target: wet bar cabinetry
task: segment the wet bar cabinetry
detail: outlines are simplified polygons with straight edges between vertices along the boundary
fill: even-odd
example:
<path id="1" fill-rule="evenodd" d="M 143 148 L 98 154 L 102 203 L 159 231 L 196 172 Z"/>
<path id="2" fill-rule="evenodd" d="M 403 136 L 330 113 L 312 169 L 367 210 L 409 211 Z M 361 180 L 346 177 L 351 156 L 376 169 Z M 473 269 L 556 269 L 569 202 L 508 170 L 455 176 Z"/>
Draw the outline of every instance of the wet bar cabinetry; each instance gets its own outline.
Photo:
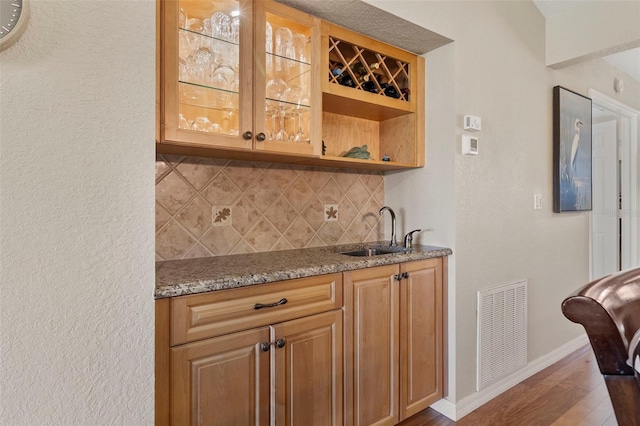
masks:
<path id="1" fill-rule="evenodd" d="M 315 425 L 394 425 L 423 410 L 443 396 L 445 371 L 444 349 L 447 256 L 407 261 L 398 254 L 391 264 L 348 266 L 346 271 L 158 299 L 156 305 L 156 425 L 210 424 Z M 341 270 L 333 255 L 320 256 L 333 269 Z M 295 260 L 295 250 L 287 256 Z"/>
<path id="2" fill-rule="evenodd" d="M 384 170 L 424 166 L 424 60 L 416 55 L 334 25 L 275 1 L 265 0 L 158 0 L 158 44 L 159 48 L 158 125 L 156 149 L 159 153 L 230 158 L 245 160 Z M 342 157 L 349 149 L 366 145 L 371 159 Z"/>

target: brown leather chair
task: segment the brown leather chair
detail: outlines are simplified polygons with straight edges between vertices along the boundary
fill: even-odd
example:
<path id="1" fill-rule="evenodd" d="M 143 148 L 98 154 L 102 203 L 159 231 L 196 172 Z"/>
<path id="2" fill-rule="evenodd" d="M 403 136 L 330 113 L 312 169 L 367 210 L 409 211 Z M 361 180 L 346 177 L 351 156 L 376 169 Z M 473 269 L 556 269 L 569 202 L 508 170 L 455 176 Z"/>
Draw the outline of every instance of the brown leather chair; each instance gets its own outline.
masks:
<path id="1" fill-rule="evenodd" d="M 613 274 L 592 282 L 579 289 L 562 302 L 562 312 L 569 319 L 583 326 L 588 336 L 600 370 L 604 377 L 618 424 L 622 426 L 640 426 L 640 373 L 634 367 L 637 355 L 640 369 L 640 268 Z"/>

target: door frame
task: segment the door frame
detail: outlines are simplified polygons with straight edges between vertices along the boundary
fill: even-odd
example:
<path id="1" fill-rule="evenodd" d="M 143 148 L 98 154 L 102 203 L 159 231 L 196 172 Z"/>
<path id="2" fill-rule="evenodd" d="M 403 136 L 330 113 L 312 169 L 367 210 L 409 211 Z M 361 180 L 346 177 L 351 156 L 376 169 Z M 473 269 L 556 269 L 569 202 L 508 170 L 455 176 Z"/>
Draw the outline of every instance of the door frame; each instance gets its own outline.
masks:
<path id="1" fill-rule="evenodd" d="M 620 178 L 622 198 L 622 207 L 618 213 L 622 220 L 622 230 L 621 234 L 622 251 L 621 255 L 622 269 L 628 269 L 638 265 L 638 187 L 637 179 L 638 153 L 638 119 L 640 112 L 604 94 L 593 89 L 589 89 L 589 96 L 592 100 L 592 104 L 617 113 L 618 133 L 618 156 L 622 161 L 620 173 Z M 591 275 L 593 260 L 593 243 L 592 238 L 593 226 L 592 213 L 589 213 L 589 245 L 590 279 L 595 279 Z"/>

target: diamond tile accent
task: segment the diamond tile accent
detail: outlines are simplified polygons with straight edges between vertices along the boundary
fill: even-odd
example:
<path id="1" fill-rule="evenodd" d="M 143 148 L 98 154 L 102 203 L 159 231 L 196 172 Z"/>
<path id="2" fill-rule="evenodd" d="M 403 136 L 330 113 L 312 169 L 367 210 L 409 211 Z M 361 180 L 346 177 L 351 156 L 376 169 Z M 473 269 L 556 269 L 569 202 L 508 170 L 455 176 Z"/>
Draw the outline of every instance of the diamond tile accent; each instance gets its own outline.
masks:
<path id="1" fill-rule="evenodd" d="M 247 190 L 251 185 L 261 177 L 263 170 L 255 164 L 251 163 L 237 161 L 233 161 L 224 168 L 223 173 L 227 176 L 243 191 Z"/>
<path id="2" fill-rule="evenodd" d="M 245 235 L 247 232 L 255 223 L 261 215 L 253 204 L 245 197 L 241 197 L 232 207 L 233 215 L 233 221 L 232 225 L 241 235 Z"/>
<path id="3" fill-rule="evenodd" d="M 335 245 L 343 234 L 344 230 L 340 223 L 336 221 L 337 222 L 325 222 L 318 231 L 317 234 L 322 240 L 325 244 L 323 245 Z"/>
<path id="4" fill-rule="evenodd" d="M 341 201 L 339 205 L 339 211 L 338 222 L 342 225 L 344 229 L 347 229 L 358 214 L 358 210 L 349 199 L 345 196 Z"/>
<path id="5" fill-rule="evenodd" d="M 338 174 L 340 178 L 336 179 L 336 180 L 341 189 L 346 192 L 351 188 L 356 181 L 358 181 L 359 174 L 360 173 L 356 171 L 346 170 Z"/>
<path id="6" fill-rule="evenodd" d="M 211 207 L 202 197 L 196 196 L 181 212 L 176 218 L 192 235 L 198 238 L 211 226 Z"/>
<path id="7" fill-rule="evenodd" d="M 297 216 L 297 213 L 291 204 L 282 196 L 275 201 L 275 203 L 266 211 L 265 216 L 276 228 L 282 234 L 291 224 Z"/>
<path id="8" fill-rule="evenodd" d="M 353 240 L 357 242 L 361 242 L 364 241 L 371 230 L 371 228 L 367 222 L 366 222 L 365 218 L 359 215 L 354 220 L 351 224 L 347 229 L 347 231 Z"/>
<path id="9" fill-rule="evenodd" d="M 302 217 L 298 217 L 287 230 L 284 234 L 284 236 L 291 245 L 295 248 L 301 248 L 305 247 L 308 243 L 314 236 L 314 232 L 310 225 L 306 223 L 306 222 Z"/>
<path id="10" fill-rule="evenodd" d="M 300 212 L 313 196 L 313 192 L 312 188 L 308 185 L 302 177 L 298 177 L 293 183 L 290 187 L 285 193 L 286 198 L 297 211 Z"/>
<path id="11" fill-rule="evenodd" d="M 211 226 L 231 226 L 233 222 L 233 206 L 211 206 Z"/>
<path id="12" fill-rule="evenodd" d="M 155 171 L 155 179 L 157 184 L 162 178 L 168 174 L 171 169 L 171 168 L 168 162 L 166 162 L 162 156 L 156 156 Z"/>
<path id="13" fill-rule="evenodd" d="M 283 237 L 280 237 L 271 249 L 271 251 L 288 250 L 295 248 Z"/>
<path id="14" fill-rule="evenodd" d="M 384 178 L 381 173 L 336 169 L 235 161 L 166 155 L 158 155 L 156 159 L 156 260 L 166 260 L 307 247 L 379 240 L 384 230 L 384 217 L 380 218 L 377 212 L 384 203 Z M 224 213 L 225 208 L 229 209 L 227 219 L 213 224 L 217 213 Z M 330 210 L 336 211 L 335 217 L 325 217 Z"/>
<path id="15" fill-rule="evenodd" d="M 320 228 L 324 221 L 324 204 L 317 198 L 319 197 L 314 197 L 307 205 L 303 211 L 302 216 L 312 228 L 316 231 Z"/>
<path id="16" fill-rule="evenodd" d="M 344 197 L 344 193 L 340 187 L 336 182 L 334 178 L 330 178 L 324 186 L 319 190 L 317 195 L 323 203 L 328 204 L 336 204 Z M 342 176 L 336 176 L 338 179 Z"/>
<path id="17" fill-rule="evenodd" d="M 214 179 L 202 192 L 202 194 L 207 201 L 212 205 L 222 206 L 220 205 L 232 205 L 235 200 L 243 193 L 225 174 L 219 174 Z"/>
<path id="18" fill-rule="evenodd" d="M 171 215 L 158 203 L 156 201 L 155 206 L 155 212 L 156 232 L 157 232 L 171 219 Z"/>
<path id="19" fill-rule="evenodd" d="M 174 172 L 170 172 L 167 176 L 160 181 L 156 186 L 156 201 L 162 205 L 169 213 L 174 214 L 184 207 L 187 202 L 197 193 Z"/>
<path id="20" fill-rule="evenodd" d="M 364 205 L 360 211 L 360 214 L 369 225 L 370 227 L 374 227 L 382 218 L 382 217 L 379 213 L 381 206 L 377 203 L 373 197 L 370 197 Z"/>
<path id="21" fill-rule="evenodd" d="M 366 188 L 360 180 L 356 180 L 346 193 L 349 198 L 358 209 L 361 209 L 365 204 L 370 196 L 370 194 Z"/>
<path id="22" fill-rule="evenodd" d="M 327 182 L 331 177 L 335 169 L 331 169 L 315 167 L 308 167 L 303 171 L 302 175 L 306 181 L 311 187 L 315 191 L 319 191 Z"/>
<path id="23" fill-rule="evenodd" d="M 183 257 L 185 259 L 208 257 L 212 256 L 212 253 L 201 244 L 200 243 L 196 243 L 191 249 L 187 251 Z"/>
<path id="24" fill-rule="evenodd" d="M 252 253 L 256 251 L 246 242 L 247 241 L 242 240 L 231 250 L 232 251 L 228 254 L 243 254 Z"/>
<path id="25" fill-rule="evenodd" d="M 258 252 L 268 251 L 273 245 L 275 240 L 279 237 L 279 233 L 276 228 L 267 220 L 263 216 L 245 236 L 245 240 Z"/>
<path id="26" fill-rule="evenodd" d="M 234 247 L 241 239 L 241 235 L 231 226 L 225 226 L 221 227 L 212 227 L 201 237 L 200 242 L 215 255 L 224 255 L 229 254 Z"/>
<path id="27" fill-rule="evenodd" d="M 168 225 L 159 231 L 156 235 L 156 251 L 163 259 L 178 259 L 197 241 L 192 237 L 191 237 L 185 229 L 180 226 L 177 222 L 172 220 Z"/>
<path id="28" fill-rule="evenodd" d="M 338 221 L 339 211 L 339 206 L 336 204 L 324 204 L 323 211 L 323 221 L 326 222 L 331 222 L 335 221 L 336 222 Z"/>
<path id="29" fill-rule="evenodd" d="M 280 193 L 273 183 L 267 179 L 264 178 L 257 181 L 245 191 L 245 196 L 252 202 L 253 202 L 258 209 L 263 212 L 267 210 L 280 194 Z"/>
<path id="30" fill-rule="evenodd" d="M 282 191 L 286 190 L 295 180 L 301 172 L 288 165 L 274 164 L 264 172 L 265 176 L 278 188 Z"/>
<path id="31" fill-rule="evenodd" d="M 326 245 L 317 235 L 316 235 L 312 237 L 312 238 L 306 246 L 307 247 L 322 247 Z"/>
<path id="32" fill-rule="evenodd" d="M 360 179 L 362 183 L 363 183 L 370 193 L 373 193 L 378 187 L 378 186 L 382 184 L 384 180 L 382 175 L 377 172 L 367 172 L 360 175 Z"/>
<path id="33" fill-rule="evenodd" d="M 381 206 L 385 205 L 384 204 L 384 198 L 385 194 L 384 187 L 384 182 L 382 182 L 376 189 L 373 193 L 373 196 L 376 201 Z"/>
<path id="34" fill-rule="evenodd" d="M 195 157 L 188 157 L 176 167 L 176 170 L 184 177 L 186 181 L 193 185 L 195 189 L 200 190 L 216 176 L 222 168 L 219 165 L 219 160 Z"/>

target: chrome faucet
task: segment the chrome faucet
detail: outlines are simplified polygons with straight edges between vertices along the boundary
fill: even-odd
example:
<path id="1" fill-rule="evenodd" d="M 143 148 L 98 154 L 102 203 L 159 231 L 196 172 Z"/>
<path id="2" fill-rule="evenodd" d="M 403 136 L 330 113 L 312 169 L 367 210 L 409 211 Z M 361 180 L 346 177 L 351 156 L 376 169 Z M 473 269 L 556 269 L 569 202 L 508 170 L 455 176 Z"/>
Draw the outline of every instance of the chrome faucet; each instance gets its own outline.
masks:
<path id="1" fill-rule="evenodd" d="M 421 229 L 417 229 L 407 233 L 404 237 L 404 248 L 406 249 L 410 249 L 412 248 L 413 236 L 412 234 L 414 233 L 421 232 Z"/>
<path id="2" fill-rule="evenodd" d="M 387 206 L 383 206 L 379 211 L 379 215 L 383 215 L 385 210 L 388 210 L 391 216 L 392 221 L 391 228 L 391 237 L 390 246 L 397 246 L 398 244 L 396 238 L 396 217 L 394 212 L 391 208 Z"/>

